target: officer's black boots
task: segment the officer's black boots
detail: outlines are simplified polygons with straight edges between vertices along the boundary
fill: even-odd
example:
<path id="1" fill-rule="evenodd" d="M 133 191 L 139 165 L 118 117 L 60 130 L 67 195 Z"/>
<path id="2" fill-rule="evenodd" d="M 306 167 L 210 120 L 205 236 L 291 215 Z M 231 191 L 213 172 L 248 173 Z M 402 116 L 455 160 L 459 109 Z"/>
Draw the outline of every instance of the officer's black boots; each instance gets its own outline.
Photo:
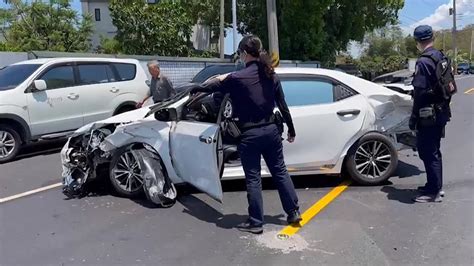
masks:
<path id="1" fill-rule="evenodd" d="M 252 225 L 249 221 L 245 222 L 244 222 L 236 226 L 239 231 L 252 233 L 255 234 L 262 234 L 263 232 L 263 227 L 261 226 Z"/>
<path id="2" fill-rule="evenodd" d="M 288 215 L 287 220 L 288 224 L 300 223 L 298 222 L 302 221 L 302 218 L 299 211 L 298 210 L 294 210 Z"/>

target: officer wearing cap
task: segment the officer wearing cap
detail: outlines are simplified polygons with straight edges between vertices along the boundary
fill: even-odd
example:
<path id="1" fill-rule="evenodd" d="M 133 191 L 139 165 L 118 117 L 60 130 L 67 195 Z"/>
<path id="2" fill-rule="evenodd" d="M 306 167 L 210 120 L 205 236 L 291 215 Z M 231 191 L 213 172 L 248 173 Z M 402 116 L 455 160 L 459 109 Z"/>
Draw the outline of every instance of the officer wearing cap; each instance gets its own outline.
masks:
<path id="1" fill-rule="evenodd" d="M 238 120 L 237 124 L 241 132 L 239 140 L 238 149 L 246 178 L 249 219 L 236 227 L 240 230 L 257 234 L 262 233 L 264 220 L 261 175 L 261 157 L 264 159 L 278 190 L 283 207 L 288 216 L 287 221 L 291 224 L 302 220 L 299 210 L 298 199 L 295 189 L 284 162 L 283 149 L 281 134 L 275 122 L 274 107 L 278 107 L 288 127 L 288 142 L 292 143 L 295 139 L 295 131 L 290 113 L 286 103 L 280 81 L 275 73 L 269 55 L 263 50 L 261 41 L 258 37 L 251 35 L 243 38 L 239 45 L 238 56 L 245 65 L 243 69 L 210 81 L 202 88 L 198 88 L 193 92 L 202 91 L 219 91 L 229 95 L 234 109 L 234 115 Z"/>
<path id="2" fill-rule="evenodd" d="M 434 41 L 432 27 L 425 25 L 420 25 L 414 31 L 414 37 L 416 41 L 417 48 L 422 54 L 416 62 L 416 68 L 412 84 L 414 88 L 414 103 L 410 120 L 410 129 L 417 131 L 417 147 L 419 155 L 423 162 L 426 170 L 427 180 L 426 185 L 418 187 L 420 195 L 414 198 L 414 202 L 441 202 L 444 195 L 442 188 L 443 184 L 442 161 L 442 155 L 440 149 L 441 138 L 444 137 L 444 129 L 446 124 L 450 118 L 449 104 L 444 104 L 436 100 L 433 96 L 433 89 L 437 82 L 436 69 L 436 59 L 440 60 L 444 58 L 444 54 L 433 47 Z"/>

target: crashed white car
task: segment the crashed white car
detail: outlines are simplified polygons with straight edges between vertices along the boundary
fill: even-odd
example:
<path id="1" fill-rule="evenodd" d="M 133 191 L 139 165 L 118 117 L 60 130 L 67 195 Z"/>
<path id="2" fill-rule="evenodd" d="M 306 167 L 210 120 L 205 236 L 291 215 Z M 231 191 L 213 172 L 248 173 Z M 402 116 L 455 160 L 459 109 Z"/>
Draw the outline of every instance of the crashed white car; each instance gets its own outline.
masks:
<path id="1" fill-rule="evenodd" d="M 226 133 L 225 122 L 232 119 L 232 104 L 219 93 L 190 95 L 189 91 L 194 85 L 189 85 L 174 97 L 166 102 L 126 113 L 82 127 L 68 140 L 61 153 L 63 169 L 63 191 L 69 198 L 87 194 L 87 183 L 98 178 L 109 178 L 114 189 L 122 196 L 134 196 L 144 191 L 147 197 L 156 204 L 168 206 L 173 204 L 177 194 L 174 184 L 189 183 L 218 200 L 222 201 L 221 177 L 244 177 L 235 141 Z M 295 125 L 297 136 L 295 142 L 284 146 L 285 161 L 291 175 L 324 174 L 339 174 L 343 172 L 361 184 L 378 184 L 388 179 L 396 169 L 398 160 L 397 151 L 413 145 L 413 135 L 408 126 L 412 103 L 410 96 L 398 93 L 379 85 L 341 72 L 323 69 L 281 68 L 277 70 Z M 262 176 L 270 176 L 269 170 L 262 164 Z M 98 174 L 100 169 L 106 169 L 105 174 Z"/>

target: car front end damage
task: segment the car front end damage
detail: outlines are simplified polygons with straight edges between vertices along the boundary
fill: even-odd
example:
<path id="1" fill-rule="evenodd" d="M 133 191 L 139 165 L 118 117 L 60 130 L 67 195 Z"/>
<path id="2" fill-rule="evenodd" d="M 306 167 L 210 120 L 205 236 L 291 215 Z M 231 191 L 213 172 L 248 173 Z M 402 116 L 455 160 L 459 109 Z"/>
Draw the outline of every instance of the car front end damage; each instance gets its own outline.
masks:
<path id="1" fill-rule="evenodd" d="M 63 193 L 69 198 L 78 198 L 86 196 L 92 191 L 88 185 L 95 180 L 109 177 L 112 183 L 117 180 L 109 176 L 114 173 L 109 169 L 115 169 L 111 164 L 115 162 L 124 166 L 133 159 L 134 165 L 139 171 L 135 173 L 122 169 L 120 175 L 127 180 L 125 187 L 132 182 L 141 190 L 143 190 L 146 196 L 151 202 L 164 207 L 171 206 L 177 195 L 176 190 L 168 175 L 163 161 L 156 148 L 164 145 L 156 143 L 163 143 L 170 127 L 166 123 L 143 119 L 139 119 L 135 122 L 124 122 L 118 123 L 119 119 L 115 119 L 109 123 L 99 122 L 88 125 L 78 130 L 69 139 L 61 151 L 63 187 Z"/>
<path id="2" fill-rule="evenodd" d="M 115 125 L 109 125 L 102 128 L 92 129 L 88 132 L 83 134 L 76 134 L 69 138 L 61 152 L 63 187 L 63 192 L 68 198 L 72 198 L 85 196 L 87 192 L 85 184 L 92 180 L 96 179 L 99 167 L 111 161 L 111 152 L 104 152 L 100 147 L 106 137 L 110 135 L 115 129 Z"/>

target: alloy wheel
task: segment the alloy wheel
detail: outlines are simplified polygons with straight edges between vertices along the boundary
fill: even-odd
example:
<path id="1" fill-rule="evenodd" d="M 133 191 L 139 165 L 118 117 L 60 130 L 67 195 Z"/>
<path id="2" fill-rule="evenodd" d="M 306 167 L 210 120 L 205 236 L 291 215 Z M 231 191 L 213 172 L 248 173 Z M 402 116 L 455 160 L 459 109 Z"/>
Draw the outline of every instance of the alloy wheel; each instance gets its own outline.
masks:
<path id="1" fill-rule="evenodd" d="M 14 137 L 10 132 L 6 131 L 0 130 L 0 159 L 1 159 L 5 158 L 11 155 L 14 151 L 16 146 L 16 142 Z"/>
<path id="2" fill-rule="evenodd" d="M 356 149 L 355 160 L 356 170 L 362 175 L 372 179 L 378 178 L 382 176 L 389 168 L 391 163 L 391 156 L 390 149 L 385 143 L 375 140 L 371 141 L 368 141 L 359 146 L 357 150 Z"/>
<path id="3" fill-rule="evenodd" d="M 114 175 L 114 179 L 117 185 L 122 189 L 128 192 L 134 192 L 142 188 L 143 182 L 143 177 L 141 174 L 141 169 L 138 161 L 136 157 L 132 151 L 125 151 L 120 157 L 116 164 L 112 170 L 112 174 Z"/>

